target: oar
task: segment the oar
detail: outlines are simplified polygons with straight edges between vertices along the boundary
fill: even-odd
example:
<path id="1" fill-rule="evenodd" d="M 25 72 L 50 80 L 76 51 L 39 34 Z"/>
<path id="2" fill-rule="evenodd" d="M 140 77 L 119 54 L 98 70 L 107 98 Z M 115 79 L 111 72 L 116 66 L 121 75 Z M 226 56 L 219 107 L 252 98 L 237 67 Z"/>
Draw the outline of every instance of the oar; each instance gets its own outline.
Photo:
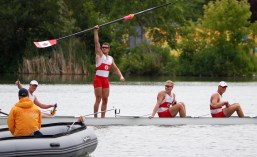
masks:
<path id="1" fill-rule="evenodd" d="M 117 109 L 113 108 L 114 109 L 110 109 L 105 111 L 96 112 L 91 114 L 85 115 L 82 117 L 86 117 L 94 115 L 101 113 L 107 112 L 115 110 L 115 114 L 117 114 L 117 110 L 116 112 Z M 119 114 L 119 113 L 118 112 L 118 114 Z"/>
<path id="2" fill-rule="evenodd" d="M 75 121 L 72 123 L 73 124 L 69 126 L 67 132 L 71 131 L 71 130 L 73 126 L 77 121 Z"/>
<path id="3" fill-rule="evenodd" d="M 57 103 L 56 103 L 53 109 L 52 111 L 51 109 L 51 113 L 50 111 L 51 115 L 55 115 L 57 106 Z"/>
<path id="4" fill-rule="evenodd" d="M 53 114 L 49 114 L 45 113 L 44 112 L 43 110 L 42 115 L 43 117 L 53 117 Z M 8 114 L 4 112 L 1 111 L 1 108 L 0 110 L 0 114 L 2 114 L 8 116 Z M 44 115 L 45 116 L 43 116 L 43 115 Z"/>
<path id="5" fill-rule="evenodd" d="M 34 42 L 35 46 L 38 48 L 44 48 L 52 46 L 57 44 L 57 41 L 73 36 L 89 31 L 94 29 L 94 27 L 90 28 L 89 28 L 85 30 L 83 30 L 79 32 L 62 37 L 61 37 L 57 39 L 45 40 L 47 41 Z M 169 3 L 158 6 L 147 9 L 133 14 L 130 14 L 121 18 L 115 20 L 99 25 L 99 27 L 105 26 L 114 23 L 124 20 L 125 21 L 132 19 L 133 17 L 138 15 L 141 14 L 157 9 L 171 4 L 171 2 Z"/>
<path id="6" fill-rule="evenodd" d="M 115 108 L 112 109 L 110 109 L 105 111 L 95 112 L 95 113 L 82 116 L 80 116 L 78 120 L 74 121 L 69 127 L 67 131 L 67 132 L 71 131 L 72 128 L 76 122 L 79 122 L 83 124 L 84 123 L 84 119 L 82 118 L 93 115 L 100 113 L 106 112 L 110 111 L 115 110 L 115 115 L 117 113 Z"/>
<path id="7" fill-rule="evenodd" d="M 4 112 L 1 111 L 1 109 L 0 109 L 0 113 L 4 115 L 8 116 L 8 114 Z"/>

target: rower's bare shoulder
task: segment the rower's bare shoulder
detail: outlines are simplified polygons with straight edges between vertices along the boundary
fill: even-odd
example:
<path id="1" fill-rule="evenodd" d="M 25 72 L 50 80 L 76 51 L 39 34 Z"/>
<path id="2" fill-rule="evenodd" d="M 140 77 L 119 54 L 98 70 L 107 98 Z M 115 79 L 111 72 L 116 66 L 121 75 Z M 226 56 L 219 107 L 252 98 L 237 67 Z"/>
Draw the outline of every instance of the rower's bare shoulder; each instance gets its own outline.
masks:
<path id="1" fill-rule="evenodd" d="M 165 96 L 166 92 L 165 91 L 161 91 L 158 93 L 158 97 L 162 97 Z"/>
<path id="2" fill-rule="evenodd" d="M 210 98 L 219 97 L 219 94 L 217 93 L 214 93 L 210 96 L 212 97 Z"/>
<path id="3" fill-rule="evenodd" d="M 210 99 L 211 103 L 214 103 L 219 101 L 219 94 L 217 93 L 213 93 L 215 94 L 212 94 Z"/>

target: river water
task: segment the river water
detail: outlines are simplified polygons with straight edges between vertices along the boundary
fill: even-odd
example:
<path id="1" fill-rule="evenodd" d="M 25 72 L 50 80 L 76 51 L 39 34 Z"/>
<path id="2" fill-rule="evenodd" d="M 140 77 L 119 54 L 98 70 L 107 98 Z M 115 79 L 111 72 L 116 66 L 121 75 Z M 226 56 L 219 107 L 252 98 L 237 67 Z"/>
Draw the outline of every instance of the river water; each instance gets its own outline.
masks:
<path id="1" fill-rule="evenodd" d="M 92 127 L 97 135 L 99 141 L 97 149 L 89 156 L 94 157 L 104 157 L 136 156 L 140 157 L 149 156 L 168 156 L 197 156 L 201 157 L 210 156 L 231 156 L 239 157 L 243 156 L 252 157 L 257 157 L 257 151 L 256 147 L 257 141 L 257 125 L 219 125 L 215 126 L 205 125 L 180 125 L 178 126 L 120 126 L 98 127 Z M 83 84 L 57 84 L 41 83 L 35 93 L 40 101 L 44 103 L 58 103 L 58 108 L 57 115 L 72 115 L 77 116 L 90 114 L 93 112 L 94 96 L 93 86 L 89 83 Z M 111 82 L 111 89 L 108 106 L 108 109 L 116 108 L 121 110 L 120 115 L 132 115 L 143 116 L 151 113 L 156 101 L 156 96 L 159 91 L 164 89 L 163 82 L 137 82 L 136 81 L 123 83 Z M 173 91 L 175 92 L 178 101 L 183 101 L 186 105 L 187 115 L 195 117 L 210 117 L 209 110 L 209 100 L 212 93 L 217 91 L 217 86 L 219 81 L 176 81 Z M 232 103 L 236 102 L 240 103 L 246 116 L 257 117 L 257 81 L 249 82 L 245 81 L 239 82 L 231 81 L 227 81 L 229 87 L 222 98 Z M 13 84 L 8 83 L 4 84 L 0 84 L 0 108 L 7 113 L 18 100 L 17 93 L 17 87 Z M 107 112 L 106 116 L 113 117 L 114 112 Z M 29 87 L 26 83 L 23 87 Z M 49 112 L 47 109 L 43 111 Z"/>

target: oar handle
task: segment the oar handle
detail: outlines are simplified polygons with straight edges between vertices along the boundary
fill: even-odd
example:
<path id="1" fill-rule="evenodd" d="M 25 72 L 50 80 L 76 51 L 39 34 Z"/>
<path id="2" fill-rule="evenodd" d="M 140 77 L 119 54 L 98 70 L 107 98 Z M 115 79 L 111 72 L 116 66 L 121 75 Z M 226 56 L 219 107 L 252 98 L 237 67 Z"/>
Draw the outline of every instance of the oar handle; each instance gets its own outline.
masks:
<path id="1" fill-rule="evenodd" d="M 51 109 L 51 115 L 55 115 L 57 106 L 57 103 L 56 103 L 53 109 L 52 111 Z"/>

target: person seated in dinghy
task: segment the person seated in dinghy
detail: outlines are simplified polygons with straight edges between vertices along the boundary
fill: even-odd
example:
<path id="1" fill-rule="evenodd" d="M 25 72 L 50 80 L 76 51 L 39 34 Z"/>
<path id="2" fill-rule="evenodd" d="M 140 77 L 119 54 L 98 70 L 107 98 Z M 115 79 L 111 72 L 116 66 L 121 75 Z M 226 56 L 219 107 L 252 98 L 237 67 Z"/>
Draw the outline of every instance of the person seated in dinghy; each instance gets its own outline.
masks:
<path id="1" fill-rule="evenodd" d="M 160 91 L 157 96 L 157 101 L 152 113 L 150 117 L 148 118 L 153 118 L 157 112 L 159 117 L 161 118 L 174 117 L 179 113 L 180 117 L 186 117 L 186 113 L 185 104 L 182 102 L 177 102 L 175 98 L 175 93 L 172 92 L 174 85 L 174 84 L 171 80 L 167 80 L 165 83 L 165 90 Z"/>
<path id="2" fill-rule="evenodd" d="M 35 92 L 38 86 L 38 82 L 36 80 L 32 80 L 30 83 L 28 90 L 29 94 L 29 97 L 34 103 L 35 104 L 41 108 L 43 109 L 47 109 L 52 107 L 54 108 L 51 113 L 52 114 L 42 113 L 42 117 L 51 117 L 55 114 L 55 110 L 57 106 L 57 104 L 45 104 L 41 103 L 33 93 Z M 18 87 L 19 89 L 23 88 L 23 87 L 20 81 L 18 79 L 15 83 Z"/>
<path id="3" fill-rule="evenodd" d="M 18 93 L 19 98 L 19 102 L 15 104 L 12 108 L 8 116 L 7 123 L 8 121 L 8 127 L 13 136 L 38 136 L 42 135 L 40 131 L 42 120 L 41 112 L 38 106 L 35 105 L 28 97 L 28 93 L 27 89 L 23 88 L 21 88 Z"/>
<path id="4" fill-rule="evenodd" d="M 244 114 L 241 107 L 239 103 L 235 103 L 231 104 L 227 101 L 222 100 L 222 94 L 225 93 L 226 90 L 228 86 L 226 82 L 222 81 L 221 81 L 218 86 L 218 91 L 213 94 L 212 95 L 210 99 L 210 109 L 212 117 L 215 118 L 229 117 L 236 111 L 238 116 L 240 117 L 244 117 Z"/>

